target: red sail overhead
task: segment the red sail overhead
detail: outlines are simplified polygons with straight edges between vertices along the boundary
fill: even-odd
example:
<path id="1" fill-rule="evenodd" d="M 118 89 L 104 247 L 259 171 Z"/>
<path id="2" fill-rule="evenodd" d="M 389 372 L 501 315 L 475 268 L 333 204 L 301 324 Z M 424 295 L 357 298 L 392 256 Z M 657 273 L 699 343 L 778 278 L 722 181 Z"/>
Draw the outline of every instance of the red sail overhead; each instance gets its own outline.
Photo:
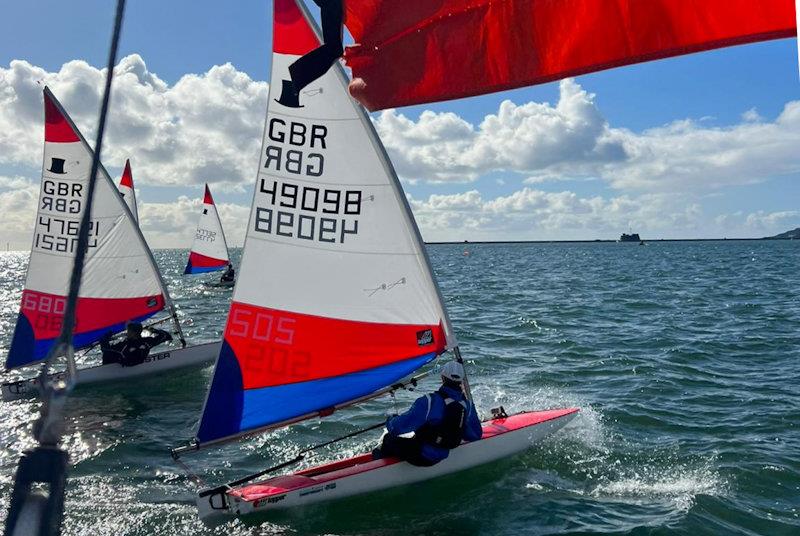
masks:
<path id="1" fill-rule="evenodd" d="M 353 71 L 353 79 L 363 79 L 365 84 L 351 83 L 351 93 L 372 110 L 466 97 L 546 82 L 614 67 L 734 45 L 796 35 L 794 0 L 403 0 L 346 0 L 346 23 L 357 44 L 346 51 L 346 61 Z"/>

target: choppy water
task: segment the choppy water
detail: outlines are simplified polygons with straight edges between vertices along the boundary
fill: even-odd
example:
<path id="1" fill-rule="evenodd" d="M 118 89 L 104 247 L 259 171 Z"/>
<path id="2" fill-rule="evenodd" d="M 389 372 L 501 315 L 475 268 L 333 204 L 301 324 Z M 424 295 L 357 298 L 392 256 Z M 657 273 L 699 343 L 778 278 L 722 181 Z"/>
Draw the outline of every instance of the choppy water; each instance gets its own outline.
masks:
<path id="1" fill-rule="evenodd" d="M 589 533 L 640 534 L 800 534 L 800 241 L 625 244 L 468 245 L 431 247 L 432 258 L 471 372 L 475 398 L 483 411 L 501 402 L 511 411 L 577 404 L 583 409 L 578 419 L 541 447 L 507 461 L 422 485 L 317 506 L 268 519 L 255 519 L 209 528 L 197 521 L 190 483 L 170 461 L 168 448 L 191 436 L 211 370 L 177 373 L 127 386 L 76 390 L 69 404 L 68 445 L 74 465 L 70 475 L 65 534 L 119 535 L 124 534 L 485 534 L 500 535 Z M 381 399 L 331 417 L 185 459 L 214 482 L 221 482 L 288 458 L 296 447 L 329 438 L 381 420 L 392 401 Z M 192 342 L 219 338 L 231 291 L 206 287 L 207 277 L 181 277 L 185 251 L 160 251 L 157 255 Z M 7 499 L 19 452 L 29 446 L 36 402 L 2 403 L 0 493 Z M 16 314 L 27 254 L 0 255 L 0 354 L 5 355 Z M 314 463 L 371 447 L 374 436 L 359 438 L 321 454 Z M 412 394 L 398 395 L 400 405 L 411 401 Z"/>

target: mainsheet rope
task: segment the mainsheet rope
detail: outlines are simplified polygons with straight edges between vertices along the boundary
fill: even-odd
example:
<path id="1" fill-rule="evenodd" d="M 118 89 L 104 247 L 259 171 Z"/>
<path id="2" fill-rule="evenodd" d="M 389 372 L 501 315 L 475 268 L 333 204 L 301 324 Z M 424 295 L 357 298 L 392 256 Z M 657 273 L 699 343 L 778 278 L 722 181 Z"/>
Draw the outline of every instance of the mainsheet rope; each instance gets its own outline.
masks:
<path id="1" fill-rule="evenodd" d="M 37 448 L 25 452 L 19 462 L 4 532 L 6 536 L 30 535 L 45 536 L 57 536 L 60 532 L 63 513 L 68 460 L 68 455 L 59 445 L 63 431 L 63 410 L 66 399 L 74 384 L 76 371 L 72 341 L 77 303 L 89 240 L 89 229 L 97 175 L 99 168 L 114 70 L 123 21 L 126 0 L 117 0 L 114 26 L 108 59 L 104 91 L 100 112 L 99 123 L 86 196 L 86 200 L 79 230 L 76 254 L 71 275 L 61 332 L 58 339 L 49 352 L 41 370 L 42 399 L 41 414 L 34 428 L 34 436 L 38 443 Z M 53 361 L 62 356 L 66 358 L 67 372 L 65 379 L 51 382 L 48 373 Z M 47 492 L 44 496 L 39 489 L 40 485 L 49 485 Z"/>

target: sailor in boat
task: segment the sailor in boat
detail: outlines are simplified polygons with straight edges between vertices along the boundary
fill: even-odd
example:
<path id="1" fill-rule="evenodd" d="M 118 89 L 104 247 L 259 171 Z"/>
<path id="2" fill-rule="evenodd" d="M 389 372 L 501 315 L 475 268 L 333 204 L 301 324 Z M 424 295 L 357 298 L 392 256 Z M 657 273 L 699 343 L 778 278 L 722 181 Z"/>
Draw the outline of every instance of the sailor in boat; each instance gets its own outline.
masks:
<path id="1" fill-rule="evenodd" d="M 235 271 L 231 263 L 229 263 L 225 271 L 222 275 L 220 279 L 220 283 L 229 283 L 234 282 L 235 278 Z"/>
<path id="2" fill-rule="evenodd" d="M 396 457 L 418 466 L 431 466 L 447 458 L 450 450 L 457 447 L 463 441 L 478 441 L 482 435 L 482 427 L 474 404 L 466 398 L 462 385 L 465 374 L 463 365 L 455 361 L 450 361 L 444 366 L 441 373 L 442 385 L 437 391 L 417 399 L 408 411 L 389 419 L 386 426 L 387 432 L 383 439 L 381 446 L 373 451 L 373 458 Z M 400 437 L 413 432 L 413 437 Z"/>
<path id="3" fill-rule="evenodd" d="M 118 363 L 125 367 L 131 367 L 143 363 L 149 355 L 151 349 L 158 345 L 172 340 L 171 334 L 163 330 L 150 327 L 148 336 L 142 336 L 143 328 L 142 324 L 138 322 L 128 322 L 125 339 L 115 343 L 110 342 L 114 334 L 110 331 L 101 339 L 102 365 Z"/>
<path id="4" fill-rule="evenodd" d="M 336 60 L 341 57 L 344 51 L 343 44 L 343 0 L 313 0 L 320 8 L 323 37 L 323 44 L 317 48 L 309 52 L 290 65 L 289 70 L 291 80 L 282 80 L 282 92 L 278 101 L 285 106 L 297 108 L 302 106 L 299 102 L 299 93 L 307 86 L 326 73 Z"/>

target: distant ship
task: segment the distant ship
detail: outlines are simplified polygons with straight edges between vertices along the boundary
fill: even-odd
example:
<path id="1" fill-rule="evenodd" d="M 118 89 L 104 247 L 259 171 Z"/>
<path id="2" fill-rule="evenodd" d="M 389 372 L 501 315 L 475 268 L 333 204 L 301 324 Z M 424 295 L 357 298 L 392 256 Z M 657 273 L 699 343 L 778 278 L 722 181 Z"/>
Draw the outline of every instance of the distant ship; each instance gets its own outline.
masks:
<path id="1" fill-rule="evenodd" d="M 638 233 L 628 234 L 624 233 L 620 236 L 619 241 L 622 242 L 642 242 Z"/>

